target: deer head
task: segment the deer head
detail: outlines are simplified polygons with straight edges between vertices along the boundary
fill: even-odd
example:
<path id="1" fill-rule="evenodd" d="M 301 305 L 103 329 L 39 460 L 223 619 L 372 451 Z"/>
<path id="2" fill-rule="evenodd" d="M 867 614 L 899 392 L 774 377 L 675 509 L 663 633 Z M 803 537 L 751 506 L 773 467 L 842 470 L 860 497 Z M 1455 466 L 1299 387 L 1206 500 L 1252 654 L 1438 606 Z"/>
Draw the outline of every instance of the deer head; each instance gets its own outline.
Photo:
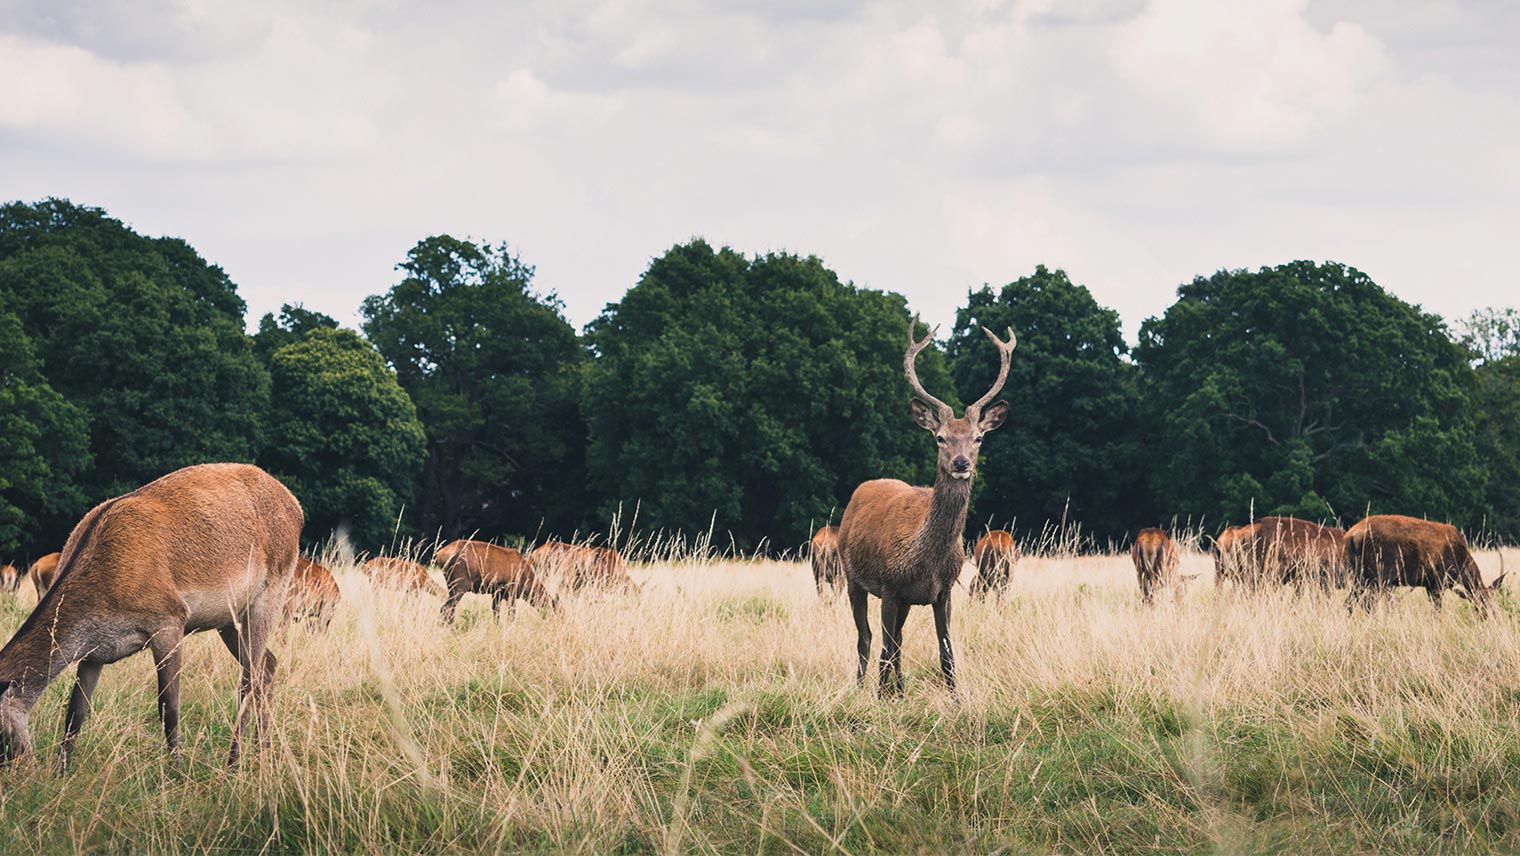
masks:
<path id="1" fill-rule="evenodd" d="M 914 329 L 918 322 L 916 315 L 909 327 L 908 346 L 904 359 L 904 369 L 916 397 L 912 402 L 913 417 L 916 423 L 934 434 L 938 447 L 938 472 L 952 478 L 969 480 L 973 476 L 983 436 L 1003 424 L 1009 407 L 1006 401 L 988 404 L 1000 391 L 1008 376 L 1012 352 L 1016 346 L 1016 338 L 1010 327 L 1007 341 L 1001 341 L 986 327 L 981 328 L 1000 352 L 1000 369 L 996 380 L 988 392 L 966 409 L 964 418 L 956 418 L 951 407 L 925 391 L 916 375 L 915 358 L 934 337 L 937 327 L 921 341 L 914 341 Z"/>

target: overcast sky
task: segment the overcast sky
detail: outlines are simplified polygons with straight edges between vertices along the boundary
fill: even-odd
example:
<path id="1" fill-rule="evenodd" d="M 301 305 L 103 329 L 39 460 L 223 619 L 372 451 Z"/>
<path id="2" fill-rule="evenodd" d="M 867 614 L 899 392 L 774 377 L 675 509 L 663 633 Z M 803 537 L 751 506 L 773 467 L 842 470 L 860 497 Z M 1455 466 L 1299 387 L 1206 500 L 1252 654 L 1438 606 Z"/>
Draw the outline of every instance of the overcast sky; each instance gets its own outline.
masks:
<path id="1" fill-rule="evenodd" d="M 1403 298 L 1451 317 L 1484 305 L 1520 303 L 1513 273 L 1520 216 L 1520 3 L 1326 0 L 1032 0 L 911 3 L 790 0 L 691 2 L 345 3 L 67 2 L 0 2 L 0 197 L 30 201 L 53 195 L 103 207 L 144 234 L 181 236 L 229 273 L 256 315 L 296 300 L 354 323 L 359 300 L 395 282 L 394 266 L 419 238 L 444 232 L 513 245 L 579 327 L 632 285 L 654 256 L 694 235 L 750 253 L 779 250 L 818 255 L 845 280 L 906 294 L 914 310 L 948 326 L 968 287 L 1009 282 L 1041 263 L 1063 269 L 1123 315 L 1128 339 L 1194 275 L 1306 258 L 1351 263 Z"/>

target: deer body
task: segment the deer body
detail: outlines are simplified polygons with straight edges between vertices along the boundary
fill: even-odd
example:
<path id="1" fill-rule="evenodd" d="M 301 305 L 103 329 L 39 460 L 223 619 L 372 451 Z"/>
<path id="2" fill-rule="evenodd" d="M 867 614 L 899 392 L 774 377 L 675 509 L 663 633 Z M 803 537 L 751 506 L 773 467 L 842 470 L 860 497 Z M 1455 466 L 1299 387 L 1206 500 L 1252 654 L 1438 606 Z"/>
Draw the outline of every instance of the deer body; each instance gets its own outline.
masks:
<path id="1" fill-rule="evenodd" d="M 341 593 L 331 572 L 327 567 L 301 556 L 297 561 L 287 601 L 286 614 L 287 620 L 294 622 L 306 622 L 308 629 L 326 629 L 341 599 Z"/>
<path id="2" fill-rule="evenodd" d="M 8 563 L 0 564 L 0 590 L 10 593 L 14 593 L 19 586 L 21 574 L 16 567 Z"/>
<path id="3" fill-rule="evenodd" d="M 170 753 L 178 751 L 180 646 L 185 634 L 215 629 L 243 667 L 243 683 L 228 763 L 235 763 L 248 717 L 257 713 L 260 729 L 267 718 L 267 692 L 276 664 L 266 642 L 281 619 L 304 517 L 297 501 L 280 483 L 259 468 L 236 463 L 187 467 L 93 508 L 74 529 L 65 546 L 56 577 L 30 616 L 0 652 L 0 735 L 7 757 L 30 751 L 28 716 L 44 689 L 67 666 L 78 661 L 78 679 L 68 707 L 61 753 L 64 761 L 86 716 L 101 667 L 149 647 L 158 671 L 160 712 Z"/>
<path id="4" fill-rule="evenodd" d="M 571 544 L 557 541 L 549 541 L 533 550 L 528 560 L 536 570 L 558 572 L 564 588 L 574 591 L 587 587 L 610 587 L 636 591 L 638 587 L 628 575 L 626 561 L 616 549 L 609 547 Z"/>
<path id="5" fill-rule="evenodd" d="M 1180 557 L 1172 540 L 1161 528 L 1146 528 L 1138 534 L 1132 547 L 1132 560 L 1136 569 L 1137 579 L 1142 595 L 1142 602 L 1148 606 L 1153 605 L 1155 593 L 1163 587 L 1177 583 L 1177 570 L 1180 563 Z"/>
<path id="6" fill-rule="evenodd" d="M 1015 340 L 1010 329 L 1008 342 L 999 341 L 990 331 L 984 330 L 1000 351 L 1001 369 L 993 387 L 958 419 L 948 405 L 927 393 L 919 382 L 913 365 L 917 354 L 931 341 L 933 333 L 918 343 L 912 338 L 916 320 L 909 326 L 909 343 L 903 366 L 916 398 L 911 403 L 916 424 L 934 434 L 939 449 L 934 488 L 916 487 L 895 479 L 870 480 L 856 487 L 841 521 L 838 539 L 857 636 L 858 681 L 864 682 L 870 651 L 871 633 L 867 616 L 868 595 L 881 598 L 882 648 L 879 692 L 901 694 L 901 631 L 911 605 L 933 606 L 942 673 L 951 692 L 955 691 L 954 655 L 949 633 L 952 589 L 965 561 L 963 539 L 976 460 L 984 434 L 1003 424 L 1008 407 L 1005 401 L 987 406 L 1006 381 Z"/>
<path id="7" fill-rule="evenodd" d="M 55 552 L 43 556 L 33 563 L 28 570 L 28 576 L 35 588 L 40 602 L 41 598 L 51 585 L 57 570 L 61 553 Z"/>
<path id="8" fill-rule="evenodd" d="M 1492 584 L 1483 584 L 1481 571 L 1462 532 L 1452 525 L 1399 515 L 1376 515 L 1362 520 L 1348 530 L 1343 539 L 1344 559 L 1350 573 L 1352 589 L 1349 603 L 1370 608 L 1374 601 L 1396 586 L 1424 587 L 1435 611 L 1441 609 L 1441 594 L 1448 589 L 1473 602 L 1481 617 L 1487 618 L 1493 609 L 1492 601 L 1504 579 L 1502 549 L 1500 553 L 1501 572 Z"/>
<path id="9" fill-rule="evenodd" d="M 841 559 L 837 526 L 820 527 L 809 543 L 809 560 L 819 597 L 827 599 L 830 595 L 836 596 L 842 592 L 845 584 L 845 578 Z"/>
<path id="10" fill-rule="evenodd" d="M 491 595 L 493 613 L 498 613 L 502 603 L 507 603 L 510 612 L 518 598 L 526 599 L 535 606 L 553 608 L 558 604 L 537 578 L 529 561 L 518 550 L 472 540 L 458 540 L 445 545 L 438 550 L 435 561 L 443 567 L 448 586 L 448 596 L 441 608 L 441 617 L 446 624 L 453 624 L 458 602 L 469 592 Z"/>
<path id="11" fill-rule="evenodd" d="M 366 561 L 362 568 L 363 573 L 374 584 L 399 589 L 404 592 L 422 591 L 437 596 L 445 596 L 446 592 L 429 574 L 427 568 L 416 562 L 396 557 L 377 556 Z"/>
<path id="12" fill-rule="evenodd" d="M 983 598 L 989 592 L 993 592 L 1000 598 L 1007 586 L 1013 569 L 1019 558 L 1018 546 L 1011 533 L 1005 530 L 991 530 L 978 539 L 972 554 L 977 568 L 977 575 L 970 588 L 972 597 Z"/>

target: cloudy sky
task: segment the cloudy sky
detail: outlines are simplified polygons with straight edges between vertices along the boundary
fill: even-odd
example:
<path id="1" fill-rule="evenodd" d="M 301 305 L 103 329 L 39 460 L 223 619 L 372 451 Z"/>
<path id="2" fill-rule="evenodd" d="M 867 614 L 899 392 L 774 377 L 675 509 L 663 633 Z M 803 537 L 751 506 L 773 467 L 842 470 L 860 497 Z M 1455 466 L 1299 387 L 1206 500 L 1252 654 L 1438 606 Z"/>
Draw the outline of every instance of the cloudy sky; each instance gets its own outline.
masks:
<path id="1" fill-rule="evenodd" d="M 445 232 L 514 245 L 580 326 L 632 285 L 654 255 L 695 235 L 751 253 L 778 250 L 815 254 L 855 284 L 903 292 L 926 318 L 948 323 L 969 286 L 1010 281 L 1041 263 L 1063 268 L 1123 314 L 1128 339 L 1195 274 L 1309 258 L 1357 265 L 1398 295 L 1451 317 L 1488 304 L 1518 304 L 1513 258 L 1520 218 L 1520 8 L 1509 0 L 1251 0 L 979 0 L 939 2 L 546 0 L 509 3 L 59 2 L 0 2 L 0 198 L 29 200 L 55 195 L 103 207 L 147 235 L 180 235 L 229 272 L 256 315 L 295 300 L 353 322 L 358 301 L 396 281 L 393 266 L 420 237 Z"/>

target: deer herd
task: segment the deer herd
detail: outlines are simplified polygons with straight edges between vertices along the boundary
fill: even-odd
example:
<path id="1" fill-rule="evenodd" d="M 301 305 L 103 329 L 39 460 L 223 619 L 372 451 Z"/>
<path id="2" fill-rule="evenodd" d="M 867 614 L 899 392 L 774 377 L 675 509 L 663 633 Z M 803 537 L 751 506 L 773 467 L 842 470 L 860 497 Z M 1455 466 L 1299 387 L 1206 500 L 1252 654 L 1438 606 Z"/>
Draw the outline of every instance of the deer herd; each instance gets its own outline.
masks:
<path id="1" fill-rule="evenodd" d="M 277 662 L 269 642 L 287 621 L 325 629 L 342 596 L 331 571 L 299 553 L 304 515 L 297 500 L 278 480 L 251 464 L 204 464 L 179 470 L 90 510 L 73 529 L 62 550 L 33 561 L 26 574 L 39 601 L 0 652 L 0 764 L 31 752 L 29 714 L 49 684 L 68 666 L 78 664 L 58 755 L 65 766 L 103 667 L 145 649 L 151 652 L 157 676 L 159 713 L 170 757 L 178 759 L 182 642 L 187 634 L 215 630 L 242 671 L 228 764 L 236 764 L 249 722 L 263 742 Z M 911 418 L 935 438 L 937 475 L 931 488 L 886 478 L 864 482 L 854 490 L 838 526 L 821 527 L 808 545 L 811 570 L 821 599 L 847 595 L 857 634 L 856 679 L 864 684 L 872 651 L 867 599 L 880 600 L 880 695 L 902 694 L 902 630 L 911 607 L 924 604 L 933 611 L 942 676 L 953 695 L 957 683 L 951 633 L 952 594 L 967 559 L 963 540 L 976 466 L 985 437 L 1004 423 L 1010 405 L 993 401 L 1007 380 L 1016 339 L 983 331 L 999 352 L 999 372 L 990 389 L 957 417 L 950 406 L 926 392 L 916 375 L 915 360 L 935 333 L 915 341 L 913 319 L 902 366 L 912 391 Z M 1289 517 L 1271 517 L 1223 530 L 1211 544 L 1216 586 L 1350 588 L 1350 606 L 1368 608 L 1395 586 L 1423 587 L 1437 611 L 1447 589 L 1472 602 L 1482 617 L 1490 616 L 1504 573 L 1486 585 L 1464 535 L 1451 525 L 1395 515 L 1377 515 L 1343 530 Z M 544 611 L 561 609 L 546 580 L 557 580 L 560 593 L 589 588 L 640 591 L 616 549 L 550 541 L 527 553 L 483 541 L 459 540 L 439 546 L 433 558 L 447 584 L 440 587 L 423 564 L 395 557 L 372 557 L 361 569 L 373 585 L 443 597 L 439 618 L 450 625 L 465 594 L 489 595 L 494 614 L 520 599 Z M 1165 530 L 1147 527 L 1134 538 L 1132 555 L 1143 604 L 1152 605 L 1161 589 L 1182 590 L 1180 550 Z M 994 529 L 975 542 L 971 597 L 1001 599 L 1021 555 L 1012 533 Z M 0 591 L 16 592 L 23 576 L 17 566 L 0 565 Z"/>

